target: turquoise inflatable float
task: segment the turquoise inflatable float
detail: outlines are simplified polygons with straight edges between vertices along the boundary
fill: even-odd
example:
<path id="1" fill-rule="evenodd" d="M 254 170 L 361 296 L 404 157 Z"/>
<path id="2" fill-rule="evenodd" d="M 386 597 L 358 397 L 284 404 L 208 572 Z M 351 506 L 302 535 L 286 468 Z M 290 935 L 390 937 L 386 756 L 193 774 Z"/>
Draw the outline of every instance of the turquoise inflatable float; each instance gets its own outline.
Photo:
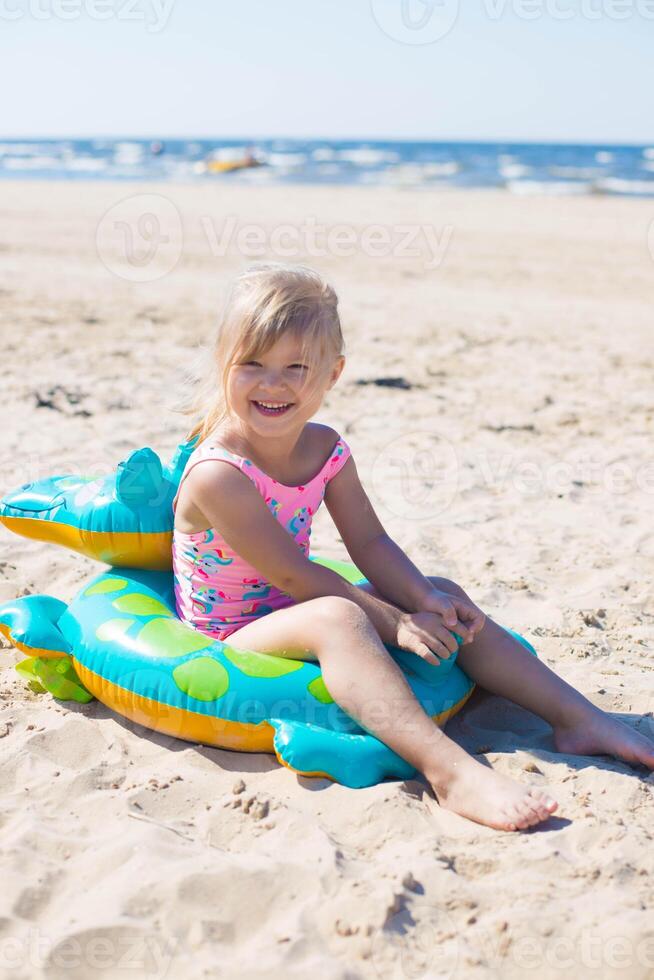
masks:
<path id="1" fill-rule="evenodd" d="M 178 619 L 175 609 L 170 555 L 173 521 L 172 502 L 187 459 L 195 444 L 183 443 L 167 467 L 149 447 L 135 451 L 108 476 L 56 476 L 23 486 L 0 500 L 0 522 L 11 531 L 35 539 L 58 543 L 112 566 L 88 582 L 69 605 L 47 594 L 29 595 L 0 605 L 0 631 L 28 658 L 16 666 L 24 677 L 63 700 L 89 701 L 94 697 L 133 722 L 182 739 L 238 751 L 274 752 L 279 762 L 303 776 L 321 776 L 354 788 L 372 785 L 386 778 L 403 779 L 416 775 L 415 769 L 346 714 L 331 698 L 317 664 L 238 650 L 198 632 Z M 394 646 L 387 646 L 424 709 L 441 726 L 464 705 L 475 685 L 456 664 L 456 653 L 436 666 Z M 311 556 L 355 584 L 367 581 L 353 564 Z M 523 637 L 511 631 L 534 654 L 534 649 Z"/>

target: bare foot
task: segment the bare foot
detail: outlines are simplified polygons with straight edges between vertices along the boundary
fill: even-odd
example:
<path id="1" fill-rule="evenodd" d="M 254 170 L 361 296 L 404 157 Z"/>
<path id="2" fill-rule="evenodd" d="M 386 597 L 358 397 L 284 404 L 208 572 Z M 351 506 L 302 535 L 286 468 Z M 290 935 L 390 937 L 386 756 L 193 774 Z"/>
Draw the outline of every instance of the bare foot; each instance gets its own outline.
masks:
<path id="1" fill-rule="evenodd" d="M 447 775 L 440 773 L 432 779 L 426 774 L 440 805 L 478 823 L 500 830 L 512 831 L 521 830 L 546 820 L 558 808 L 558 802 L 534 787 L 525 786 L 484 766 L 461 750 L 453 765 L 447 765 Z"/>
<path id="2" fill-rule="evenodd" d="M 654 769 L 654 742 L 639 733 L 621 721 L 614 719 L 598 708 L 590 708 L 583 717 L 572 722 L 554 727 L 554 738 L 557 751 L 579 755 L 591 755 L 604 754 L 611 755 L 630 763 L 643 765 L 650 769 Z"/>

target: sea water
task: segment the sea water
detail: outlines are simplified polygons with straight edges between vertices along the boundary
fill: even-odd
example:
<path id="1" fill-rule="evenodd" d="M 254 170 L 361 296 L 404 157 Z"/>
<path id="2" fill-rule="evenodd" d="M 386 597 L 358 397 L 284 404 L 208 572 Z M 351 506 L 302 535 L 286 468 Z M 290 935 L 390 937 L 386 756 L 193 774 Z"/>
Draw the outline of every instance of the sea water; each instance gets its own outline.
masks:
<path id="1" fill-rule="evenodd" d="M 574 144 L 435 142 L 271 139 L 265 140 L 176 139 L 57 139 L 23 140 L 0 141 L 0 179 L 112 180 L 221 181 L 256 184 L 305 183 L 393 186 L 415 188 L 450 187 L 503 188 L 514 194 L 593 194 L 654 196 L 654 147 Z M 211 171 L 211 162 L 240 164 L 249 157 L 262 165 L 218 173 Z"/>

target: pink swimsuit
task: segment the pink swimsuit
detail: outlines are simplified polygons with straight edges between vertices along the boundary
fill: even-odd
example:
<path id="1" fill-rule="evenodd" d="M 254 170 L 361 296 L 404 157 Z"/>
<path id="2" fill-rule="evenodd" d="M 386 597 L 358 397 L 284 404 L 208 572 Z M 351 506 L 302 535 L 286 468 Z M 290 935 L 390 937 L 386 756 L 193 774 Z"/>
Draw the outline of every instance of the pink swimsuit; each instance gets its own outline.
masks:
<path id="1" fill-rule="evenodd" d="M 257 570 L 239 557 L 214 528 L 193 533 L 173 529 L 172 554 L 176 608 L 180 618 L 195 628 L 220 640 L 259 617 L 294 604 L 296 600 L 260 576 Z M 327 483 L 341 470 L 350 455 L 350 449 L 340 436 L 320 471 L 305 485 L 289 487 L 271 478 L 249 460 L 212 443 L 210 437 L 192 452 L 186 464 L 180 485 L 193 466 L 205 459 L 220 459 L 238 468 L 253 482 L 273 515 L 295 540 L 299 548 L 309 557 L 312 518 L 323 499 Z M 172 506 L 174 511 L 179 493 L 179 487 Z"/>

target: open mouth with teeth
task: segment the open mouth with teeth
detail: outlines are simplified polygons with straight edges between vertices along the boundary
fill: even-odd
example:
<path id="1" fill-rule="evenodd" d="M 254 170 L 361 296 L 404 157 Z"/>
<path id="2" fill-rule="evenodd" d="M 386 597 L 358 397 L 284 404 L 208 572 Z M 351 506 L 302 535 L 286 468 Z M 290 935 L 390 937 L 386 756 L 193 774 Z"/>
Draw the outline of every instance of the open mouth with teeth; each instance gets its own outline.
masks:
<path id="1" fill-rule="evenodd" d="M 292 407 L 293 403 L 280 403 L 257 401 L 253 401 L 252 403 L 258 411 L 261 414 L 269 416 L 276 415 L 282 415 Z"/>

